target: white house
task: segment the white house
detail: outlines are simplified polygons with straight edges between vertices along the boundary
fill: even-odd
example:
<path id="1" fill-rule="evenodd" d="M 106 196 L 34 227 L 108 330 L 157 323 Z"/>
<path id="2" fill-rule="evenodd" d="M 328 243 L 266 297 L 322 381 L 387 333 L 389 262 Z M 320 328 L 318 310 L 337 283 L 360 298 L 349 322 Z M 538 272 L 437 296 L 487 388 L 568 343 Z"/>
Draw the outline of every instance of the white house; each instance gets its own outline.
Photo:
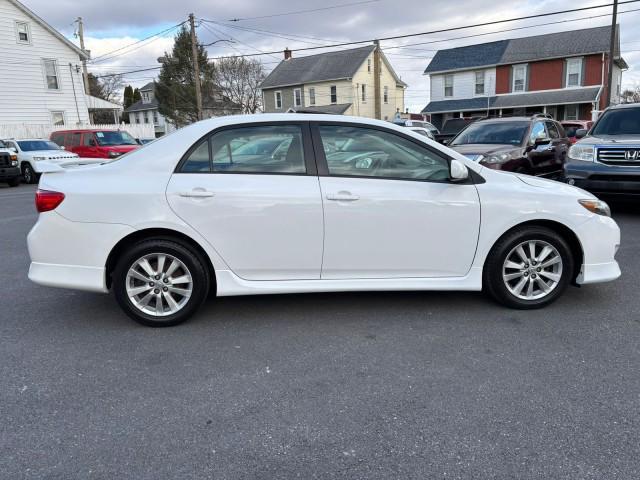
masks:
<path id="1" fill-rule="evenodd" d="M 150 82 L 141 88 L 140 87 L 141 100 L 133 104 L 126 109 L 124 113 L 129 115 L 129 120 L 131 125 L 142 124 L 153 125 L 154 129 L 155 137 L 159 137 L 176 129 L 175 127 L 164 118 L 158 111 L 158 103 L 155 97 L 155 86 L 154 82 Z"/>
<path id="2" fill-rule="evenodd" d="M 89 123 L 89 112 L 83 84 L 81 62 L 83 58 L 87 58 L 87 54 L 71 42 L 18 0 L 0 0 L 0 68 L 2 72 L 0 76 L 0 125 L 20 124 L 25 125 L 38 125 L 51 124 L 55 126 L 72 126 Z"/>

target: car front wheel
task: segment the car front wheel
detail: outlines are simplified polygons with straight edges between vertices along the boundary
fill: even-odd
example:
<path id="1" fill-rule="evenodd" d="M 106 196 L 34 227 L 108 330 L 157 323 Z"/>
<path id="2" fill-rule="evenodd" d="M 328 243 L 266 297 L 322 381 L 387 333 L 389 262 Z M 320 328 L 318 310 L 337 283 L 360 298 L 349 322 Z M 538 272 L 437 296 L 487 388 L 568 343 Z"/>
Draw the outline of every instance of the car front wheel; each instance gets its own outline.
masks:
<path id="1" fill-rule="evenodd" d="M 551 229 L 533 226 L 518 229 L 502 237 L 491 250 L 484 271 L 484 289 L 497 301 L 512 308 L 523 309 L 541 308 L 555 301 L 564 291 L 570 282 L 574 271 L 574 260 L 569 246 L 563 237 Z"/>
<path id="2" fill-rule="evenodd" d="M 177 325 L 185 321 L 197 311 L 207 297 L 210 283 L 205 261 L 196 251 L 178 242 L 166 239 L 140 241 L 126 251 L 119 261 L 114 271 L 113 278 L 114 293 L 119 304 L 128 315 L 136 321 L 146 326 L 161 327 Z"/>
<path id="3" fill-rule="evenodd" d="M 26 163 L 25 165 L 24 163 L 22 170 L 23 176 L 25 183 L 30 184 L 34 184 L 38 182 L 38 174 L 34 171 L 32 166 L 30 164 Z"/>

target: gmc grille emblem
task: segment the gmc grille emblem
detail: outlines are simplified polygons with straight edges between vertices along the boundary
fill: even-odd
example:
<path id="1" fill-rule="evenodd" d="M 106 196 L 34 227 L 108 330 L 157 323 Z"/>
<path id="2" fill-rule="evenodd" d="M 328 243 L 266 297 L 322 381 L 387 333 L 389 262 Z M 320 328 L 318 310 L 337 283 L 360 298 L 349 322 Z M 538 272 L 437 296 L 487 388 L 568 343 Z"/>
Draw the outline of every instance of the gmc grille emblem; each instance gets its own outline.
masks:
<path id="1" fill-rule="evenodd" d="M 626 150 L 625 153 L 625 160 L 636 160 L 640 159 L 640 150 Z"/>

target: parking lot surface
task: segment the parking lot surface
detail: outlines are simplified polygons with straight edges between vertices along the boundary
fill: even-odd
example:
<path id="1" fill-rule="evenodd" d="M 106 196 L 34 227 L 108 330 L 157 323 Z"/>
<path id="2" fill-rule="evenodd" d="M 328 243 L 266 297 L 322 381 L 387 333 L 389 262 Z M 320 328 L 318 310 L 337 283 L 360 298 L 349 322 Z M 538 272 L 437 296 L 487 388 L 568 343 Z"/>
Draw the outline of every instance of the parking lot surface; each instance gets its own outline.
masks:
<path id="1" fill-rule="evenodd" d="M 0 317 L 0 478 L 97 479 L 205 479 L 347 478 L 354 479 L 494 478 L 631 479 L 640 478 L 640 207 L 614 205 L 614 216 L 622 228 L 621 279 L 612 283 L 570 289 L 557 303 L 542 311 L 512 311 L 496 305 L 479 293 L 357 293 L 213 298 L 191 322 L 168 330 L 141 327 L 123 315 L 111 296 L 46 288 L 29 283 L 26 235 L 36 219 L 31 185 L 15 188 L 0 187 L 0 238 L 2 294 Z"/>

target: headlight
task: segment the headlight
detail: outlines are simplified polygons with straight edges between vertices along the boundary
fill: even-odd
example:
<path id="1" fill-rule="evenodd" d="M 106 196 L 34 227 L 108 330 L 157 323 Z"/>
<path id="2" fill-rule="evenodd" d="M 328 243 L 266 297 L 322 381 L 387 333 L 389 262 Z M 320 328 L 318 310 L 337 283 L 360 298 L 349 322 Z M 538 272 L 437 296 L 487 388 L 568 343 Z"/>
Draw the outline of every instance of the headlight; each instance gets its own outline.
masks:
<path id="1" fill-rule="evenodd" d="M 587 200 L 578 200 L 579 203 L 585 208 L 593 213 L 609 217 L 611 216 L 611 212 L 609 206 L 604 202 L 600 200 L 589 199 Z"/>
<path id="2" fill-rule="evenodd" d="M 122 155 L 122 153 L 113 151 L 109 151 L 108 154 L 109 158 L 114 158 L 118 157 Z"/>
<path id="3" fill-rule="evenodd" d="M 593 162 L 595 157 L 594 153 L 595 149 L 593 145 L 584 145 L 576 144 L 571 146 L 568 153 L 568 157 L 573 160 L 576 160 L 589 162 Z"/>
<path id="4" fill-rule="evenodd" d="M 10 154 L 10 159 L 13 161 L 17 161 L 18 158 L 17 155 L 13 154 L 11 156 Z"/>
<path id="5" fill-rule="evenodd" d="M 504 163 L 512 159 L 520 156 L 520 151 L 514 149 L 514 151 L 498 153 L 489 155 L 479 160 L 483 163 L 488 164 L 499 164 Z"/>
<path id="6" fill-rule="evenodd" d="M 11 165 L 15 167 L 16 166 L 18 166 L 18 161 L 16 160 L 12 160 L 11 163 Z"/>

